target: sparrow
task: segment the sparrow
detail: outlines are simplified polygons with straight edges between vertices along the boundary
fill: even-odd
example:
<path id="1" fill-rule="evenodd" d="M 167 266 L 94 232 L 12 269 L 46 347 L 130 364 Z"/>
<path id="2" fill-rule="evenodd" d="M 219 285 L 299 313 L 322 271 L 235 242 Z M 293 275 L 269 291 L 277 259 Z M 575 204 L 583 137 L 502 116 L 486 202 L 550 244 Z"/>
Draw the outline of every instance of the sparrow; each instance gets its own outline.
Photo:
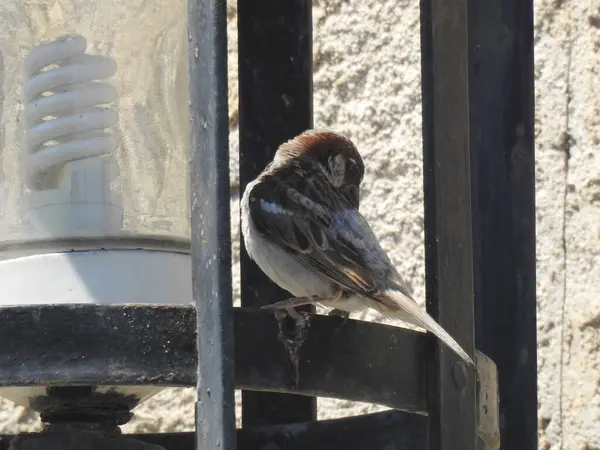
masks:
<path id="1" fill-rule="evenodd" d="M 275 310 L 286 310 L 308 304 L 317 304 L 333 310 L 332 314 L 341 315 L 347 319 L 350 313 L 371 308 L 389 318 L 399 319 L 420 327 L 434 334 L 476 371 L 474 362 L 453 337 L 416 303 L 401 276 L 382 247 L 367 221 L 359 212 L 359 190 L 365 171 L 363 161 L 356 147 L 350 140 L 335 132 L 324 130 L 308 130 L 279 146 L 274 158 L 258 176 L 246 186 L 240 203 L 242 232 L 246 249 L 250 257 L 270 279 L 295 297 L 266 306 Z"/>

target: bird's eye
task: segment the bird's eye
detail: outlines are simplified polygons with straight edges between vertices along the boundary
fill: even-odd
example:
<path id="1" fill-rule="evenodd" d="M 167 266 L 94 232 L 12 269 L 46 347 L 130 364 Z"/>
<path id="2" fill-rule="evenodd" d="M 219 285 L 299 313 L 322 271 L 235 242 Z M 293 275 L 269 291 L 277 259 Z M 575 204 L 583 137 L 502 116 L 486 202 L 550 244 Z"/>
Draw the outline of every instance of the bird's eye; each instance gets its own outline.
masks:
<path id="1" fill-rule="evenodd" d="M 355 160 L 349 160 L 350 164 L 348 166 L 348 179 L 356 182 L 360 181 L 360 170 Z"/>

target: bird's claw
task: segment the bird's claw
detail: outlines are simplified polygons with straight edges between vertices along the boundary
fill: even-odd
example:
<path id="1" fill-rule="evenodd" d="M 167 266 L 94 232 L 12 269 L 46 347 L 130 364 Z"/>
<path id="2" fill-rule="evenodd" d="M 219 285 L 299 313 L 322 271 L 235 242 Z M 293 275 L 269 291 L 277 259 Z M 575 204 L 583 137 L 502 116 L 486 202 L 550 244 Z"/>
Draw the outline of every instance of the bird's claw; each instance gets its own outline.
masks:
<path id="1" fill-rule="evenodd" d="M 298 327 L 303 328 L 309 320 L 309 314 L 303 311 L 297 311 L 296 309 L 288 307 L 284 309 L 274 309 L 274 314 L 275 318 L 278 322 L 282 322 L 288 317 L 294 321 Z"/>

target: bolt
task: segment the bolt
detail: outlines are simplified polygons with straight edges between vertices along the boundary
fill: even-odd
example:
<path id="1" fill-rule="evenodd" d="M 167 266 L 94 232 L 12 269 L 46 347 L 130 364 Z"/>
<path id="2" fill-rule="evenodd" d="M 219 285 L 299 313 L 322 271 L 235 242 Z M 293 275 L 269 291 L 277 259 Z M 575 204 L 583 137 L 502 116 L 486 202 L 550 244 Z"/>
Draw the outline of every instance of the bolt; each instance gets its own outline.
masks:
<path id="1" fill-rule="evenodd" d="M 453 378 L 455 385 L 457 389 L 462 390 L 466 388 L 467 384 L 467 373 L 465 365 L 462 361 L 457 361 L 454 365 L 452 371 Z"/>

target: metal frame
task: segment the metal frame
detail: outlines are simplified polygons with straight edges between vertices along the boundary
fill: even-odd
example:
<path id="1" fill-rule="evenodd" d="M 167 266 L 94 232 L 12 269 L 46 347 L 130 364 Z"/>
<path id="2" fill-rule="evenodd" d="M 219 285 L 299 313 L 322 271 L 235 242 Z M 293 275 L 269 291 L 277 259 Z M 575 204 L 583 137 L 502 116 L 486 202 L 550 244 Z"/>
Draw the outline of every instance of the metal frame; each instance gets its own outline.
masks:
<path id="1" fill-rule="evenodd" d="M 139 385 L 194 386 L 198 361 L 196 351 L 196 316 L 194 307 L 170 306 L 151 307 L 143 306 L 54 305 L 0 309 L 0 338 L 0 386 L 36 386 L 42 380 L 48 386 L 75 383 L 82 385 Z M 376 403 L 409 412 L 426 413 L 425 358 L 426 338 L 424 334 L 395 327 L 351 320 L 342 327 L 337 320 L 322 316 L 311 317 L 310 330 L 298 353 L 300 376 L 297 384 L 279 324 L 270 312 L 235 307 L 233 314 L 233 339 L 236 343 L 234 355 L 235 365 L 235 388 L 274 393 L 296 393 L 306 396 L 324 396 Z M 364 349 L 383 346 L 387 351 L 364 353 Z M 63 329 L 60 334 L 51 331 L 60 323 Z"/>
<path id="2" fill-rule="evenodd" d="M 537 449 L 537 438 L 533 138 L 533 47 L 532 2 L 477 0 L 422 0 L 422 46 L 425 209 L 428 309 L 474 356 L 476 346 L 492 359 L 476 353 L 481 376 L 476 381 L 448 351 L 426 335 L 388 326 L 350 321 L 343 326 L 335 317 L 312 316 L 298 352 L 297 367 L 291 364 L 286 341 L 299 330 L 286 328 L 268 313 L 251 308 L 232 309 L 231 297 L 225 1 L 189 0 L 191 130 L 191 202 L 193 281 L 196 307 L 93 306 L 37 306 L 0 309 L 0 385 L 65 385 L 52 400 L 45 415 L 73 421 L 84 407 L 107 420 L 106 437 L 53 423 L 52 433 L 0 437 L 0 449 L 61 448 L 67 441 L 83 449 L 94 440 L 99 448 L 153 448 L 243 449 L 288 448 L 340 449 L 427 448 L 434 450 L 497 448 L 500 433 L 503 448 Z M 310 0 L 252 0 L 239 3 L 239 44 L 241 188 L 267 163 L 279 143 L 312 125 Z M 196 433 L 117 437 L 114 424 L 127 419 L 135 399 L 102 397 L 95 405 L 86 388 L 71 385 L 155 384 L 197 386 Z M 384 404 L 400 411 L 315 423 L 315 399 L 309 396 L 330 396 Z M 254 307 L 286 295 L 265 279 L 243 253 L 243 305 Z M 262 392 L 244 394 L 243 429 L 235 431 L 233 387 Z M 498 425 L 495 366 L 497 362 L 502 426 Z M 116 403 L 98 413 L 108 400 Z M 91 369 L 84 373 L 80 359 Z M 73 394 L 82 398 L 73 404 Z"/>
<path id="3" fill-rule="evenodd" d="M 45 419 L 52 423 L 57 416 L 63 423 L 68 412 L 71 421 L 101 407 L 112 406 L 103 414 L 113 423 L 125 423 L 130 417 L 129 411 L 138 403 L 136 398 L 93 398 L 91 386 L 125 386 L 138 385 L 193 386 L 196 382 L 197 355 L 195 350 L 196 313 L 193 307 L 169 306 L 152 307 L 140 306 L 49 305 L 7 308 L 0 310 L 0 341 L 5 342 L 0 348 L 0 385 L 7 386 L 57 386 L 79 385 L 83 387 L 63 388 L 64 396 L 49 395 L 55 400 L 36 407 Z M 255 391 L 341 398 L 384 405 L 399 410 L 393 422 L 408 427 L 396 433 L 416 437 L 425 434 L 427 406 L 425 378 L 428 340 L 425 334 L 396 327 L 350 320 L 342 326 L 333 317 L 311 316 L 310 330 L 298 353 L 299 383 L 290 362 L 280 324 L 271 313 L 236 307 L 233 315 L 235 375 L 235 387 Z M 478 365 L 492 376 L 482 380 L 482 394 L 493 394 L 495 386 L 495 365 L 478 360 Z M 352 431 L 362 418 L 358 417 L 345 424 L 340 420 L 318 429 L 320 433 L 337 432 L 345 426 Z M 494 417 L 486 418 L 487 412 L 479 415 L 487 421 L 478 433 L 487 442 L 494 442 Z M 367 416 L 361 427 L 387 428 L 388 416 Z M 271 426 L 270 433 L 281 439 L 291 439 L 293 428 Z M 483 405 L 492 413 L 496 403 L 492 398 Z M 259 433 L 265 427 L 244 427 L 250 433 Z M 364 351 L 370 348 L 384 348 L 386 351 Z M 383 417 L 384 423 L 376 425 L 377 417 Z M 412 448 L 423 441 L 414 441 Z"/>
<path id="4" fill-rule="evenodd" d="M 474 272 L 476 307 L 476 347 L 495 361 L 499 372 L 499 412 L 503 420 L 500 428 L 503 449 L 534 449 L 538 448 L 537 411 L 537 361 L 535 211 L 533 1 L 505 0 L 501 2 L 470 0 L 469 4 L 470 62 L 470 110 L 472 151 L 473 195 Z"/>
<path id="5" fill-rule="evenodd" d="M 277 0 L 239 0 L 238 5 L 239 122 L 240 156 L 240 192 L 257 176 L 271 159 L 280 144 L 312 126 L 312 0 L 281 1 Z M 316 398 L 248 391 L 242 391 L 242 422 L 244 427 L 316 420 Z M 270 281 L 248 256 L 241 241 L 241 301 L 243 306 L 258 307 L 278 299 L 286 298 L 288 294 Z M 314 308 L 303 308 L 314 313 Z"/>
<path id="6" fill-rule="evenodd" d="M 190 189 L 192 268 L 193 294 L 197 312 L 197 349 L 198 353 L 196 427 L 198 449 L 232 449 L 236 447 L 235 434 L 235 404 L 234 397 L 231 260 L 229 193 L 228 112 L 227 104 L 227 51 L 226 2 L 219 0 L 190 0 L 188 4 L 189 46 L 191 158 L 190 175 Z"/>
<path id="7" fill-rule="evenodd" d="M 474 306 L 472 216 L 471 193 L 471 151 L 469 108 L 469 47 L 467 2 L 463 0 L 424 0 L 421 5 L 421 16 L 424 177 L 427 310 L 463 347 L 470 355 L 474 355 Z M 439 450 L 461 449 L 472 450 L 477 449 L 476 428 L 476 376 L 447 349 L 434 342 L 428 375 L 429 448 Z"/>
<path id="8" fill-rule="evenodd" d="M 502 448 L 537 449 L 537 403 L 535 257 L 535 242 L 533 38 L 533 2 L 477 0 L 421 0 L 424 160 L 428 306 L 433 314 L 469 350 L 473 348 L 473 330 L 478 348 L 494 360 L 498 367 L 500 415 L 505 419 L 500 429 Z M 443 349 L 434 360 L 430 379 L 434 382 L 430 398 L 430 449 L 475 448 L 472 439 L 465 440 L 467 430 L 472 427 L 474 415 L 455 412 L 462 407 L 470 411 L 474 400 L 471 380 L 467 380 L 462 395 L 457 392 L 455 374 L 444 363 Z"/>

